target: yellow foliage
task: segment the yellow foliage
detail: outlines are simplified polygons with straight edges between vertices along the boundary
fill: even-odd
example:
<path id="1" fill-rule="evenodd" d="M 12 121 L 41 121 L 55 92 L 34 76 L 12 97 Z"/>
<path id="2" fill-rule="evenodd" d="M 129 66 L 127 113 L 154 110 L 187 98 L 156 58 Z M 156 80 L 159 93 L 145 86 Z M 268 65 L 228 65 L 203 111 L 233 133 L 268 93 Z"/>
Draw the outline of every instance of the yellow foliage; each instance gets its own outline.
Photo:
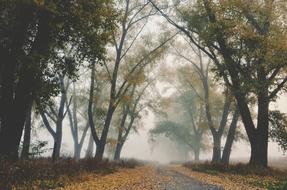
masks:
<path id="1" fill-rule="evenodd" d="M 107 175 L 103 176 L 96 175 L 91 173 L 87 175 L 85 181 L 82 183 L 76 183 L 71 185 L 64 188 L 60 188 L 59 190 L 127 190 L 131 189 L 136 190 L 154 190 L 161 189 L 159 185 L 170 179 L 163 176 L 157 176 L 155 167 L 149 166 L 142 166 L 144 167 L 139 167 L 135 169 L 124 169 L 112 174 Z"/>

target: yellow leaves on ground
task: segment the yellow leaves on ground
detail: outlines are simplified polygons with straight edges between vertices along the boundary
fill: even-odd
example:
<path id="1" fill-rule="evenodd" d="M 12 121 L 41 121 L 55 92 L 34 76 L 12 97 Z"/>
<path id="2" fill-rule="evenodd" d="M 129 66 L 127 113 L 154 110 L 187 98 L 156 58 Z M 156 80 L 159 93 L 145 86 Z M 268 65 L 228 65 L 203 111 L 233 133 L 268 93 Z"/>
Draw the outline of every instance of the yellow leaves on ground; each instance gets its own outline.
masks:
<path id="1" fill-rule="evenodd" d="M 60 190 L 126 190 L 130 189 L 137 190 L 155 190 L 160 189 L 161 184 L 165 182 L 171 180 L 167 177 L 161 176 L 157 176 L 155 167 L 149 166 L 141 166 L 143 167 L 138 167 L 134 169 L 122 169 L 117 172 L 102 176 L 104 175 L 93 174 L 91 173 L 86 175 L 84 182 L 72 184 L 63 188 L 58 189 Z"/>
<path id="2" fill-rule="evenodd" d="M 248 190 L 263 190 L 267 188 L 259 188 L 258 185 L 261 182 L 273 182 L 274 180 L 272 177 L 268 176 L 243 175 L 239 175 L 227 173 L 217 173 L 216 175 L 204 173 L 193 171 L 190 169 L 180 166 L 171 166 L 171 169 L 180 173 L 198 180 L 204 183 L 207 183 L 224 187 L 225 190 L 243 190 L 241 189 Z M 264 184 L 260 184 L 263 185 L 264 187 Z"/>

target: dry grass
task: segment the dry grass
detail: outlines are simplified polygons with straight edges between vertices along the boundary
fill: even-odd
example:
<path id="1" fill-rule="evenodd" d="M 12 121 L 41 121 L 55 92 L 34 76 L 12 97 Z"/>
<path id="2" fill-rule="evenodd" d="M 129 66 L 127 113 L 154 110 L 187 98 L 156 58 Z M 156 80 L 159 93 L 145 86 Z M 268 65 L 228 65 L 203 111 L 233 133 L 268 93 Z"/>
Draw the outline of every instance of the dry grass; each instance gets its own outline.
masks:
<path id="1" fill-rule="evenodd" d="M 140 163 L 134 160 L 127 160 L 115 162 L 111 162 L 107 160 L 101 161 L 103 162 L 98 162 L 92 159 L 81 160 L 78 162 L 76 162 L 72 159 L 62 159 L 56 162 L 53 162 L 49 159 L 36 159 L 32 160 L 23 160 L 16 162 L 12 162 L 4 160 L 0 160 L 0 189 L 24 189 L 28 190 L 33 189 L 53 189 L 63 187 L 68 184 L 72 181 L 81 181 L 82 174 L 87 172 L 92 173 L 100 174 L 102 175 L 112 173 L 120 168 L 133 168 L 138 165 L 140 165 Z"/>
<path id="2" fill-rule="evenodd" d="M 263 189 L 286 190 L 286 186 L 283 185 L 287 179 L 287 171 L 285 171 L 269 167 L 269 168 L 256 167 L 244 164 L 235 164 L 229 165 L 213 164 L 207 163 L 201 163 L 197 164 L 187 163 L 184 164 L 185 168 L 188 168 L 189 172 L 196 176 L 200 176 L 199 179 L 210 179 L 210 182 L 217 185 L 221 184 L 227 189 L 234 189 L 242 187 L 245 189 Z"/>

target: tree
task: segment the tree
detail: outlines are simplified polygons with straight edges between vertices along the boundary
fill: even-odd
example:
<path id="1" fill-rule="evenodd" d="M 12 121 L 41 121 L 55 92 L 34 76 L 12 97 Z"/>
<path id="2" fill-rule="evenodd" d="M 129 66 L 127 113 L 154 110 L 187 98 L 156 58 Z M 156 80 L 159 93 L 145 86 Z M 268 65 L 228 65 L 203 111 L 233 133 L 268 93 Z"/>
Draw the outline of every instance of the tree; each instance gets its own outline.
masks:
<path id="1" fill-rule="evenodd" d="M 195 162 L 199 161 L 200 151 L 207 148 L 207 144 L 205 139 L 208 129 L 206 124 L 206 120 L 204 116 L 204 108 L 202 104 L 196 99 L 196 95 L 191 91 L 186 91 L 183 93 L 178 95 L 174 94 L 168 99 L 168 104 L 164 103 L 166 101 L 163 101 L 163 105 L 168 107 L 165 112 L 165 113 L 158 116 L 161 119 L 156 123 L 156 127 L 150 130 L 151 137 L 153 138 L 158 135 L 164 135 L 177 143 L 181 146 L 185 146 L 189 148 L 193 153 Z"/>
<path id="2" fill-rule="evenodd" d="M 122 114 L 120 122 L 118 128 L 117 126 L 118 132 L 114 156 L 114 160 L 119 160 L 120 158 L 122 149 L 127 139 L 130 134 L 131 130 L 137 131 L 137 130 L 139 123 L 135 124 L 138 121 L 142 118 L 142 113 L 149 107 L 153 107 L 152 102 L 148 96 L 152 96 L 152 93 L 148 92 L 147 88 L 152 87 L 154 80 L 146 78 L 145 77 L 145 83 L 140 80 L 135 80 L 133 85 L 132 87 L 125 97 L 121 103 L 122 105 L 121 115 Z M 141 78 L 140 76 L 137 77 Z"/>
<path id="3" fill-rule="evenodd" d="M 110 35 L 110 32 L 114 25 L 114 16 L 112 2 L 108 0 L 94 1 L 51 1 L 37 0 L 19 1 L 13 0 L 11 1 L 1 1 L 1 6 L 0 37 L 1 41 L 0 54 L 1 63 L 0 70 L 0 118 L 1 123 L 0 140 L 0 156 L 15 159 L 18 157 L 18 149 L 28 108 L 32 101 L 37 99 L 41 104 L 59 92 L 59 82 L 58 77 L 64 73 L 74 76 L 76 68 L 76 61 L 85 57 L 85 59 L 102 59 L 105 49 L 105 45 Z M 77 60 L 71 60 L 66 57 L 65 53 L 68 47 L 75 47 L 70 51 L 77 56 Z"/>
<path id="4" fill-rule="evenodd" d="M 50 104 L 45 108 L 40 108 L 39 111 L 42 118 L 44 124 L 47 129 L 52 136 L 54 140 L 54 144 L 52 156 L 53 161 L 59 159 L 62 141 L 63 132 L 63 122 L 65 117 L 68 112 L 68 107 L 70 106 L 70 102 L 67 98 L 67 91 L 69 87 L 70 83 L 68 80 L 65 85 L 64 80 L 64 76 L 60 79 L 61 81 L 61 88 L 60 101 L 59 106 L 56 106 L 56 102 L 52 103 L 54 104 Z M 55 126 L 51 125 L 51 122 L 53 122 Z M 68 103 L 67 108 L 66 107 L 66 103 L 67 105 Z"/>
<path id="5" fill-rule="evenodd" d="M 269 124 L 268 119 L 270 102 L 276 100 L 277 94 L 283 90 L 287 82 L 286 71 L 286 53 L 287 47 L 285 41 L 287 36 L 284 28 L 286 24 L 283 18 L 286 14 L 284 2 L 271 0 L 263 1 L 222 1 L 200 0 L 193 3 L 185 4 L 186 9 L 181 11 L 181 16 L 184 25 L 182 26 L 174 22 L 162 12 L 169 21 L 171 23 L 182 31 L 188 36 L 190 41 L 203 51 L 207 55 L 212 59 L 215 64 L 215 70 L 218 75 L 223 78 L 226 84 L 236 98 L 237 103 L 241 116 L 251 147 L 251 153 L 250 164 L 266 167 L 268 164 L 268 132 Z M 251 99 L 256 102 L 258 108 L 257 115 L 257 122 L 253 122 L 250 109 Z M 200 43 L 195 40 L 194 36 L 198 36 Z"/>
<path id="6" fill-rule="evenodd" d="M 26 114 L 25 123 L 24 132 L 24 136 L 23 145 L 21 153 L 21 158 L 25 159 L 29 158 L 30 145 L 31 141 L 31 137 L 32 123 L 32 114 L 33 104 L 31 103 L 28 108 L 28 110 Z"/>
<path id="7" fill-rule="evenodd" d="M 181 72 L 184 84 L 189 88 L 195 92 L 199 99 L 204 104 L 205 110 L 205 116 L 208 122 L 207 123 L 213 138 L 213 147 L 212 162 L 217 163 L 221 162 L 221 143 L 224 132 L 228 124 L 228 118 L 231 112 L 232 106 L 232 96 L 228 89 L 224 90 L 224 100 L 216 93 L 216 89 L 220 87 L 214 83 L 210 78 L 210 70 L 211 64 L 210 60 L 205 61 L 205 57 L 202 55 L 201 50 L 196 48 L 192 47 L 192 43 L 188 45 L 193 49 L 188 52 L 194 52 L 195 56 L 192 57 L 184 55 L 183 51 L 176 50 L 176 55 L 189 63 L 193 68 L 183 68 Z M 234 132 L 237 125 L 238 117 L 235 113 L 233 128 L 229 128 Z M 232 144 L 231 139 L 235 139 L 234 138 L 235 133 L 231 132 L 228 134 L 233 136 L 229 136 L 228 140 L 229 140 L 228 144 Z M 193 77 L 198 81 L 199 81 L 200 85 L 195 86 Z M 196 77 L 192 76 L 194 72 L 198 76 Z"/>
<path id="8" fill-rule="evenodd" d="M 71 95 L 72 101 L 71 107 L 69 104 L 66 100 L 66 104 L 67 110 L 70 126 L 71 132 L 74 144 L 74 158 L 77 162 L 80 158 L 81 151 L 89 128 L 88 116 L 89 115 L 81 113 L 84 112 L 79 108 L 86 108 L 87 102 L 85 103 L 84 104 L 81 100 L 81 95 L 77 94 L 75 84 L 74 82 L 72 91 Z M 84 120 L 84 124 L 82 124 L 79 120 L 78 115 L 82 116 Z M 82 131 L 82 133 L 80 136 L 80 131 Z"/>
<path id="9" fill-rule="evenodd" d="M 119 12 L 123 12 L 120 18 L 120 23 L 119 30 L 113 32 L 113 44 L 115 51 L 115 55 L 110 64 L 104 61 L 103 64 L 108 74 L 110 83 L 109 92 L 109 101 L 104 124 L 102 130 L 99 132 L 96 131 L 91 111 L 93 107 L 93 102 L 94 92 L 95 64 L 92 65 L 91 72 L 91 80 L 89 102 L 90 102 L 88 108 L 90 125 L 95 144 L 97 145 L 95 158 L 99 160 L 103 158 L 105 148 L 111 123 L 114 113 L 125 94 L 132 85 L 129 79 L 137 75 L 144 67 L 150 63 L 154 56 L 157 56 L 164 48 L 165 44 L 176 35 L 162 39 L 160 39 L 158 44 L 153 43 L 147 44 L 146 48 L 143 55 L 142 54 L 131 62 L 125 62 L 123 58 L 129 56 L 130 50 L 135 47 L 135 42 L 142 36 L 142 32 L 146 25 L 149 17 L 155 14 L 153 7 L 149 7 L 149 3 L 143 3 L 140 1 L 135 1 L 125 0 L 124 2 L 120 1 L 118 2 Z M 122 69 L 127 69 L 124 74 L 123 78 L 120 78 L 119 74 Z"/>

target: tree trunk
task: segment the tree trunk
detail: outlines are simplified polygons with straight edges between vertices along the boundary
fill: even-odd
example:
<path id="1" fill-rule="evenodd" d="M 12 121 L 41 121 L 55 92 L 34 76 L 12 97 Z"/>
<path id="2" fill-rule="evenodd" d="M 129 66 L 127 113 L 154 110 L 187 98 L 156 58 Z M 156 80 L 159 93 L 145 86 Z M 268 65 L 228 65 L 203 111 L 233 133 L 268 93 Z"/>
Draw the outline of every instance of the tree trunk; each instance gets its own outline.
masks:
<path id="1" fill-rule="evenodd" d="M 101 142 L 97 144 L 96 149 L 95 159 L 98 161 L 102 161 L 103 159 L 104 152 L 105 148 L 105 143 L 103 144 L 102 140 Z"/>
<path id="2" fill-rule="evenodd" d="M 32 98 L 30 94 L 30 88 L 24 85 L 29 84 L 30 78 L 26 72 L 25 74 L 21 75 L 19 83 L 17 86 L 15 95 L 12 95 L 12 97 L 9 97 L 10 93 L 8 89 L 13 88 L 13 84 L 11 87 L 7 87 L 9 84 L 3 84 L 3 91 L 1 99 L 1 121 L 0 144 L 0 156 L 8 158 L 14 160 L 18 158 L 18 150 L 23 130 L 27 111 Z"/>
<path id="3" fill-rule="evenodd" d="M 233 116 L 232 122 L 231 122 L 227 137 L 223 152 L 222 158 L 221 161 L 224 164 L 229 164 L 230 156 L 232 148 L 232 145 L 234 141 L 236 129 L 237 128 L 237 124 L 239 117 L 239 111 L 237 108 Z"/>
<path id="4" fill-rule="evenodd" d="M 268 147 L 265 138 L 263 138 L 257 135 L 255 142 L 251 143 L 251 157 L 249 163 L 249 164 L 257 166 L 267 167 L 268 165 L 268 160 L 267 155 L 268 157 L 267 151 Z"/>
<path id="5" fill-rule="evenodd" d="M 215 134 L 213 134 L 213 148 L 212 163 L 220 163 L 221 157 L 221 135 Z"/>
<path id="6" fill-rule="evenodd" d="M 114 160 L 120 160 L 121 153 L 123 145 L 122 143 L 117 143 L 117 144 L 114 156 Z"/>
<path id="7" fill-rule="evenodd" d="M 194 160 L 195 162 L 199 162 L 200 158 L 199 159 L 200 153 L 200 148 L 196 148 L 194 151 Z"/>
<path id="8" fill-rule="evenodd" d="M 79 161 L 80 157 L 81 149 L 80 145 L 75 143 L 74 146 L 74 157 L 75 161 Z"/>
<path id="9" fill-rule="evenodd" d="M 258 109 L 257 128 L 255 134 L 254 141 L 251 141 L 251 153 L 250 164 L 255 165 L 266 167 L 268 166 L 268 138 L 269 118 L 269 101 L 266 94 L 267 94 L 267 90 L 264 92 L 260 93 L 258 100 Z"/>
<path id="10" fill-rule="evenodd" d="M 26 159 L 30 158 L 29 157 L 29 153 L 31 137 L 31 121 L 32 117 L 31 119 L 32 111 L 32 102 L 29 106 L 26 116 L 25 124 L 24 137 L 23 146 L 21 154 L 21 158 Z"/>
<path id="11" fill-rule="evenodd" d="M 101 137 L 100 141 L 97 144 L 95 158 L 96 160 L 101 161 L 103 159 L 105 147 L 107 139 L 109 129 L 112 118 L 113 117 L 114 109 L 113 105 L 110 104 L 107 114 L 104 126 Z"/>
<path id="12" fill-rule="evenodd" d="M 92 134 L 90 134 L 88 146 L 86 152 L 85 158 L 92 158 L 93 156 L 94 142 L 94 140 Z"/>
<path id="13" fill-rule="evenodd" d="M 56 135 L 54 139 L 54 144 L 52 156 L 52 160 L 55 161 L 59 159 L 60 158 L 60 154 L 62 139 L 62 119 L 61 121 L 57 121 L 59 122 L 56 127 Z"/>

